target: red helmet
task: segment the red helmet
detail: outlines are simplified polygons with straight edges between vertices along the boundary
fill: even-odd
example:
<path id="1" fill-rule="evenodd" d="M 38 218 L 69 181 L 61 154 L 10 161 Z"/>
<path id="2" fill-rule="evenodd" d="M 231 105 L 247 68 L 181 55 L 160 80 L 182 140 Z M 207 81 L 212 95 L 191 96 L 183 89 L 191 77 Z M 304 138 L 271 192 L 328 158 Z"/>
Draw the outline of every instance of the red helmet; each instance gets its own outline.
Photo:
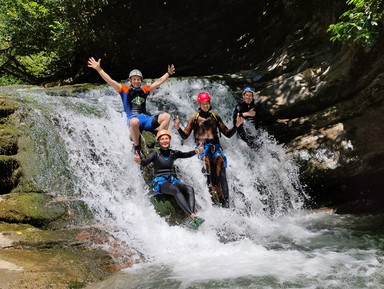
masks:
<path id="1" fill-rule="evenodd" d="M 207 101 L 211 101 L 211 98 L 209 94 L 210 93 L 204 92 L 200 93 L 199 92 L 197 99 L 199 104 L 200 103 Z"/>

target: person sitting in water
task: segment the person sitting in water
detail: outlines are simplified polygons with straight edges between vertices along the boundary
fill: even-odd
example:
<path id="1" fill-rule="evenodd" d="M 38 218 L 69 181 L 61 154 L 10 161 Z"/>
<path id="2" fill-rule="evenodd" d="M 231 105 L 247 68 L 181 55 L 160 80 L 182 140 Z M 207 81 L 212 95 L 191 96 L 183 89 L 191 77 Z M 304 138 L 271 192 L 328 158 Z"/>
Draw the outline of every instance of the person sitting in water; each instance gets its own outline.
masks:
<path id="1" fill-rule="evenodd" d="M 127 115 L 129 128 L 135 151 L 141 156 L 140 137 L 140 132 L 144 130 L 147 131 L 154 132 L 155 130 L 168 129 L 171 115 L 165 112 L 153 116 L 147 115 L 146 106 L 146 100 L 154 88 L 158 87 L 176 72 L 173 64 L 168 66 L 168 70 L 165 74 L 150 85 L 142 86 L 143 76 L 139 70 L 135 69 L 129 73 L 128 81 L 130 82 L 130 86 L 118 83 L 109 76 L 101 67 L 101 59 L 96 61 L 92 56 L 88 61 L 88 66 L 96 70 L 104 80 L 108 84 L 120 94 L 126 114 Z"/>
<path id="2" fill-rule="evenodd" d="M 233 124 L 237 123 L 237 117 L 240 115 L 244 120 L 244 124 L 238 127 L 237 131 L 238 135 L 242 140 L 246 142 L 249 147 L 254 148 L 258 148 L 257 136 L 255 134 L 255 130 L 278 122 L 284 122 L 285 120 L 278 121 L 273 115 L 266 110 L 260 102 L 255 100 L 255 91 L 250 87 L 245 87 L 242 93 L 242 97 L 243 101 L 235 107 L 233 114 Z"/>
<path id="3" fill-rule="evenodd" d="M 147 158 L 141 159 L 136 152 L 135 161 L 142 166 L 146 166 L 153 162 L 154 166 L 154 173 L 155 177 L 152 182 L 155 190 L 158 194 L 170 195 L 174 197 L 177 203 L 183 211 L 187 214 L 189 218 L 186 223 L 189 228 L 196 229 L 204 222 L 204 219 L 196 216 L 195 195 L 193 187 L 183 182 L 176 178 L 174 167 L 174 161 L 179 158 L 189 158 L 204 151 L 201 145 L 194 150 L 187 152 L 183 152 L 176 150 L 170 149 L 171 139 L 171 135 L 169 131 L 164 128 L 157 133 L 156 137 L 160 147 L 160 149 L 150 153 Z"/>
<path id="4" fill-rule="evenodd" d="M 196 144 L 203 143 L 204 152 L 199 156 L 203 162 L 204 166 L 204 172 L 207 176 L 207 183 L 214 203 L 220 202 L 223 208 L 229 208 L 229 192 L 226 174 L 226 168 L 227 164 L 226 157 L 220 144 L 218 132 L 222 133 L 228 138 L 232 137 L 236 132 L 237 128 L 243 123 L 243 119 L 239 115 L 233 128 L 229 129 L 224 123 L 219 115 L 211 112 L 211 98 L 208 92 L 203 92 L 198 95 L 197 99 L 199 107 L 198 111 L 189 117 L 188 123 L 185 129 L 181 129 L 178 116 L 174 121 L 174 126 L 178 131 L 182 139 L 187 139 L 193 131 Z"/>

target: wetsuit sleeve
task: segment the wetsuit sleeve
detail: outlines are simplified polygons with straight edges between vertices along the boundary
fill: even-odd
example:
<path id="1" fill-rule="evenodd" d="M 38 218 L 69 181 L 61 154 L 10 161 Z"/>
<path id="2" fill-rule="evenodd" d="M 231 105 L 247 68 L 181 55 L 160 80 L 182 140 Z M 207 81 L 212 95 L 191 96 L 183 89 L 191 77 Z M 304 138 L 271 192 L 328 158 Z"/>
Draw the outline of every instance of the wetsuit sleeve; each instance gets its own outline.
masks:
<path id="1" fill-rule="evenodd" d="M 235 125 L 230 129 L 225 125 L 220 116 L 216 115 L 217 117 L 218 125 L 220 132 L 222 132 L 227 138 L 231 138 L 236 132 L 237 131 L 237 127 Z"/>
<path id="2" fill-rule="evenodd" d="M 184 130 L 180 128 L 179 129 L 178 131 L 182 139 L 187 139 L 190 135 L 193 129 L 193 116 L 195 115 L 193 115 L 189 117 L 188 123 Z"/>
<path id="3" fill-rule="evenodd" d="M 129 87 L 125 85 L 121 85 L 120 88 L 121 89 L 117 92 L 120 94 L 123 104 L 124 110 L 126 113 L 129 118 L 132 114 L 131 106 L 130 102 L 128 98 L 128 92 L 130 89 Z"/>
<path id="4" fill-rule="evenodd" d="M 195 150 L 193 150 L 188 152 L 174 151 L 174 153 L 175 159 L 180 158 L 189 158 L 195 155 L 196 155 L 196 154 Z"/>
<path id="5" fill-rule="evenodd" d="M 143 168 L 144 167 L 151 163 L 155 161 L 156 153 L 157 152 L 153 152 L 151 153 L 146 157 L 148 158 L 143 159 L 140 164 Z"/>

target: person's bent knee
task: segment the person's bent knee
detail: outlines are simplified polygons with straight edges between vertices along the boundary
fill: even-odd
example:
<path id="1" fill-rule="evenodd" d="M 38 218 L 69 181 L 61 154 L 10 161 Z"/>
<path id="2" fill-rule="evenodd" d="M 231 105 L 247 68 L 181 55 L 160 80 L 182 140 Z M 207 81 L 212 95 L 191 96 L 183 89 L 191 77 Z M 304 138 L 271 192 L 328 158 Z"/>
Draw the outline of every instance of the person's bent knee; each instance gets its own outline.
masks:
<path id="1" fill-rule="evenodd" d="M 159 117 L 159 123 L 163 121 L 170 121 L 171 117 L 169 113 L 165 112 L 164 112 L 160 114 Z"/>
<path id="2" fill-rule="evenodd" d="M 138 128 L 140 126 L 140 122 L 139 119 L 135 118 L 131 118 L 129 122 L 130 127 L 134 128 Z"/>

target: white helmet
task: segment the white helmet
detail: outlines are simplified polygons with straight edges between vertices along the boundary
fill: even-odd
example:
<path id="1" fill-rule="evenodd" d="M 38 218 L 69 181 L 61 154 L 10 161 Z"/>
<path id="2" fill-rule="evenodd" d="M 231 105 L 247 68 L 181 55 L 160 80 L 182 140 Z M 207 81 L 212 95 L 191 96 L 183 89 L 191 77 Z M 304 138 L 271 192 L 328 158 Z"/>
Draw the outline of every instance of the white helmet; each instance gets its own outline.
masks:
<path id="1" fill-rule="evenodd" d="M 131 78 L 133 76 L 138 76 L 142 78 L 143 80 L 143 76 L 141 72 L 142 71 L 137 70 L 139 69 L 136 69 L 132 70 L 129 74 L 129 78 Z"/>

